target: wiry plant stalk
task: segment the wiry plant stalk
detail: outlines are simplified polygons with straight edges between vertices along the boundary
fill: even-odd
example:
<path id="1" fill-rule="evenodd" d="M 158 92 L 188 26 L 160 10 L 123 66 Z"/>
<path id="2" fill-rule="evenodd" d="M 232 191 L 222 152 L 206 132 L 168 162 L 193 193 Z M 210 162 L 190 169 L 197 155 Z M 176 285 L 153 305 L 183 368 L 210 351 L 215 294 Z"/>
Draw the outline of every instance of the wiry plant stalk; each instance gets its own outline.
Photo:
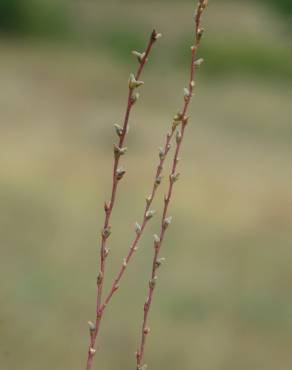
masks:
<path id="1" fill-rule="evenodd" d="M 115 278 L 107 296 L 106 297 L 104 302 L 101 308 L 102 312 L 111 299 L 113 295 L 118 288 L 121 280 L 128 264 L 137 248 L 137 246 L 142 235 L 148 222 L 154 215 L 155 211 L 150 209 L 152 203 L 154 199 L 157 189 L 161 182 L 162 176 L 163 165 L 170 149 L 170 144 L 172 140 L 176 127 L 172 126 L 171 130 L 168 134 L 167 132 L 164 148 L 160 148 L 159 155 L 160 160 L 157 168 L 151 193 L 146 199 L 146 205 L 143 216 L 143 220 L 141 224 L 136 223 L 135 228 L 136 236 L 131 244 L 127 255 L 124 259 L 123 263 L 118 273 Z"/>
<path id="2" fill-rule="evenodd" d="M 162 262 L 160 258 L 160 252 L 164 239 L 166 230 L 171 222 L 171 217 L 167 217 L 168 209 L 172 196 L 174 183 L 178 180 L 179 174 L 177 171 L 177 167 L 179 159 L 179 155 L 184 137 L 189 118 L 187 115 L 190 102 L 192 97 L 195 84 L 195 74 L 198 66 L 202 63 L 202 59 L 197 59 L 197 53 L 203 33 L 203 29 L 201 27 L 201 19 L 207 4 L 207 0 L 199 0 L 195 16 L 195 35 L 194 44 L 191 48 L 192 53 L 191 60 L 189 87 L 184 89 L 184 103 L 182 111 L 175 116 L 174 120 L 173 127 L 180 126 L 180 130 L 177 131 L 176 140 L 176 148 L 173 160 L 171 172 L 169 179 L 169 184 L 167 194 L 164 200 L 164 205 L 161 223 L 161 227 L 159 235 L 154 235 L 154 253 L 151 271 L 151 277 L 149 281 L 148 294 L 144 307 L 144 312 L 139 347 L 136 353 L 136 370 L 145 370 L 147 365 L 143 365 L 144 354 L 145 350 L 146 338 L 150 331 L 148 324 L 148 318 L 153 298 L 153 294 L 155 289 L 157 277 L 157 270 L 160 266 Z"/>
<path id="3" fill-rule="evenodd" d="M 107 241 L 111 232 L 110 220 L 115 201 L 118 184 L 126 172 L 122 167 L 119 167 L 120 157 L 125 153 L 127 149 L 124 145 L 128 128 L 129 120 L 132 108 L 139 97 L 139 94 L 134 90 L 143 84 L 143 82 L 139 80 L 152 48 L 155 42 L 160 36 L 154 29 L 151 35 L 146 51 L 140 54 L 136 52 L 139 62 L 139 66 L 135 75 L 131 74 L 129 81 L 129 88 L 126 112 L 124 119 L 123 126 L 115 125 L 116 131 L 119 137 L 118 144 L 114 146 L 114 160 L 112 180 L 112 188 L 110 201 L 104 205 L 105 215 L 104 224 L 101 237 L 100 260 L 100 270 L 97 279 L 96 317 L 95 319 L 95 323 L 89 322 L 90 336 L 90 340 L 87 359 L 86 370 L 91 370 L 96 349 L 95 347 L 97 338 L 104 309 L 104 305 L 102 305 L 102 295 L 105 271 L 106 261 L 109 251 L 107 247 Z"/>

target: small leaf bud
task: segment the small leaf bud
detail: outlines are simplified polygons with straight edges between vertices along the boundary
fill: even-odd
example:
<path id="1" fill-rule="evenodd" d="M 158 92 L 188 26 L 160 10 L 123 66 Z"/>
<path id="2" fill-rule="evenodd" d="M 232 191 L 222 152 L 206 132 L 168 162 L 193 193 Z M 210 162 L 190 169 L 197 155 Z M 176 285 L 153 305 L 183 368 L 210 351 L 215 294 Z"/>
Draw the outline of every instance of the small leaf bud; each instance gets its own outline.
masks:
<path id="1" fill-rule="evenodd" d="M 109 227 L 104 228 L 102 232 L 102 236 L 105 238 L 108 238 L 110 236 L 111 232 L 111 226 L 107 226 Z"/>
<path id="2" fill-rule="evenodd" d="M 148 327 L 144 328 L 143 332 L 146 336 L 147 335 L 150 333 L 150 329 L 151 328 Z"/>
<path id="3" fill-rule="evenodd" d="M 95 349 L 91 347 L 90 346 L 89 352 L 91 356 L 95 355 L 96 351 L 96 349 Z"/>
<path id="4" fill-rule="evenodd" d="M 198 41 L 199 39 L 199 42 L 202 37 L 205 31 L 203 28 L 199 28 L 201 29 L 198 29 L 197 35 L 198 37 Z"/>
<path id="5" fill-rule="evenodd" d="M 182 113 L 178 112 L 174 117 L 174 121 L 177 122 L 181 122 L 181 121 L 183 117 Z"/>
<path id="6" fill-rule="evenodd" d="M 194 61 L 194 66 L 199 67 L 204 63 L 204 59 L 202 58 L 200 58 Z"/>
<path id="7" fill-rule="evenodd" d="M 173 119 L 172 129 L 174 130 L 181 122 L 183 118 L 182 112 L 181 114 L 180 112 L 176 114 Z"/>
<path id="8" fill-rule="evenodd" d="M 131 99 L 131 103 L 134 104 L 137 102 L 140 96 L 141 95 L 137 92 L 136 92 L 132 94 Z"/>
<path id="9" fill-rule="evenodd" d="M 156 275 L 154 278 L 150 279 L 149 283 L 149 287 L 152 289 L 154 289 L 156 284 L 157 279 Z"/>
<path id="10" fill-rule="evenodd" d="M 157 176 L 157 178 L 155 179 L 155 183 L 157 186 L 161 184 L 162 178 L 162 176 L 161 175 Z"/>
<path id="11" fill-rule="evenodd" d="M 125 154 L 127 151 L 127 147 L 120 148 L 119 146 L 115 145 L 114 146 L 114 151 L 115 157 L 118 157 Z"/>
<path id="12" fill-rule="evenodd" d="M 135 224 L 135 231 L 138 236 L 141 232 L 141 227 L 139 223 L 137 221 Z"/>
<path id="13" fill-rule="evenodd" d="M 178 173 L 170 175 L 170 181 L 173 183 L 177 181 L 178 181 L 180 175 L 181 174 Z"/>
<path id="14" fill-rule="evenodd" d="M 165 157 L 165 153 L 163 148 L 161 146 L 159 149 L 159 156 L 162 161 Z"/>
<path id="15" fill-rule="evenodd" d="M 110 207 L 110 203 L 106 203 L 105 201 L 104 208 L 105 212 L 107 213 L 109 211 Z"/>
<path id="16" fill-rule="evenodd" d="M 132 53 L 136 58 L 137 56 L 138 61 L 141 63 L 143 60 L 145 56 L 145 52 L 141 53 L 137 51 L 133 50 L 135 51 L 132 51 Z"/>
<path id="17" fill-rule="evenodd" d="M 96 329 L 96 327 L 94 323 L 90 321 L 88 321 L 88 324 L 90 332 L 94 332 Z"/>
<path id="18" fill-rule="evenodd" d="M 130 89 L 134 89 L 139 87 L 145 83 L 142 81 L 136 80 L 135 76 L 134 74 L 130 74 L 129 83 L 129 87 Z"/>
<path id="19" fill-rule="evenodd" d="M 156 211 L 154 210 L 150 210 L 146 212 L 146 219 L 149 220 L 150 219 L 155 215 Z"/>
<path id="20" fill-rule="evenodd" d="M 172 222 L 172 216 L 168 216 L 170 217 L 165 218 L 164 223 L 164 227 L 167 228 Z"/>
<path id="21" fill-rule="evenodd" d="M 158 268 L 162 265 L 165 260 L 166 259 L 162 257 L 162 258 L 157 259 L 155 263 L 156 267 Z"/>
<path id="22" fill-rule="evenodd" d="M 114 124 L 114 127 L 116 132 L 119 137 L 121 137 L 123 133 L 123 129 L 120 125 L 116 124 Z"/>
<path id="23" fill-rule="evenodd" d="M 97 277 L 97 284 L 100 285 L 101 284 L 103 279 L 103 275 L 102 272 L 99 272 L 98 276 Z"/>
<path id="24" fill-rule="evenodd" d="M 188 88 L 184 88 L 184 98 L 186 102 L 191 96 L 191 94 Z"/>
<path id="25" fill-rule="evenodd" d="M 124 168 L 122 167 L 121 167 L 117 169 L 116 174 L 117 180 L 121 180 L 126 172 Z"/>
<path id="26" fill-rule="evenodd" d="M 154 234 L 153 238 L 154 236 L 154 241 L 155 245 L 159 245 L 160 241 L 160 239 L 158 235 L 157 234 Z"/>
<path id="27" fill-rule="evenodd" d="M 152 34 L 152 40 L 155 41 L 162 37 L 162 34 L 160 33 L 158 33 L 154 30 Z"/>
<path id="28" fill-rule="evenodd" d="M 146 204 L 149 205 L 150 204 L 152 200 L 152 196 L 150 194 L 146 199 Z"/>

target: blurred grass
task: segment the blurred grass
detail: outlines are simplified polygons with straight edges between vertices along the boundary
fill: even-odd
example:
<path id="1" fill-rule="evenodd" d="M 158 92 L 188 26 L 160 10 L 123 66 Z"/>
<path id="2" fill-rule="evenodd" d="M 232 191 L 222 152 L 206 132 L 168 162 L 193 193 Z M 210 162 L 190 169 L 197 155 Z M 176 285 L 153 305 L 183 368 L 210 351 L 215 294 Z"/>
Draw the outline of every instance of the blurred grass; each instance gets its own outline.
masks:
<path id="1" fill-rule="evenodd" d="M 113 123 L 119 122 L 124 110 L 126 85 L 129 73 L 135 65 L 129 51 L 142 48 L 153 25 L 162 30 L 164 38 L 154 52 L 144 77 L 146 83 L 132 119 L 128 143 L 129 153 L 123 161 L 129 173 L 121 185 L 118 206 L 114 214 L 109 277 L 113 276 L 133 236 L 133 224 L 139 217 L 148 191 L 158 148 L 171 117 L 181 103 L 183 86 L 186 78 L 182 53 L 187 57 L 191 28 L 186 20 L 191 18 L 189 2 L 168 2 L 166 18 L 165 2 L 147 3 L 109 1 L 105 4 L 79 3 L 70 11 L 81 19 L 74 26 L 77 31 L 80 26 L 87 36 L 65 44 L 22 38 L 2 38 L 0 48 L 1 155 L 0 162 L 1 237 L 0 352 L 1 369 L 13 370 L 82 369 L 88 337 L 86 322 L 93 317 L 98 236 L 103 218 L 102 204 L 109 192 Z M 259 370 L 290 369 L 292 365 L 290 344 L 292 339 L 291 261 L 292 191 L 291 59 L 290 44 L 281 19 L 253 3 L 219 3 L 211 5 L 205 21 L 208 29 L 202 54 L 207 59 L 198 76 L 197 91 L 181 163 L 182 178 L 177 187 L 171 213 L 174 217 L 163 252 L 167 262 L 160 272 L 158 291 L 151 315 L 151 333 L 146 361 L 152 369 Z M 153 220 L 121 288 L 105 318 L 98 355 L 99 367 L 108 370 L 133 366 L 152 249 L 152 234 L 157 231 L 159 219 Z M 160 209 L 165 180 L 154 208 Z"/>
<path id="2" fill-rule="evenodd" d="M 108 13 L 115 7 L 115 1 L 111 0 L 106 7 L 101 7 L 93 1 L 82 4 L 81 2 L 34 0 L 24 3 L 20 0 L 3 0 L 0 6 L 0 32 L 23 37 L 32 37 L 43 40 L 45 38 L 57 41 L 63 44 L 65 40 L 68 44 L 99 51 L 107 52 L 121 62 L 129 63 L 129 52 L 135 48 L 139 49 L 143 48 L 146 32 L 152 13 L 144 15 L 143 19 L 134 17 L 135 9 L 142 6 L 129 0 L 121 10 L 122 18 Z M 247 31 L 233 34 L 215 33 L 208 36 L 208 42 L 202 47 L 202 53 L 208 61 L 207 72 L 215 75 L 250 74 L 267 79 L 282 79 L 287 82 L 291 82 L 292 76 L 292 55 L 291 32 L 285 25 L 285 19 L 282 19 L 282 25 L 276 30 L 277 25 L 272 23 L 271 28 L 275 30 L 274 37 L 270 38 L 270 29 L 265 38 Z M 187 33 L 178 32 L 176 38 L 172 38 L 172 45 L 158 62 L 171 68 L 186 64 L 189 41 L 192 36 L 190 26 Z M 221 9 L 236 8 L 233 4 L 226 1 L 220 1 L 217 5 L 220 16 L 224 19 L 224 13 Z M 162 16 L 165 11 L 165 3 L 161 0 L 155 7 L 156 17 Z M 290 5 L 284 0 L 272 4 L 289 13 Z M 189 9 L 189 2 L 183 2 L 181 6 L 183 15 L 183 9 Z M 129 19 L 126 13 L 130 11 L 133 6 L 133 11 Z M 258 6 L 259 12 L 266 8 Z"/>
<path id="3" fill-rule="evenodd" d="M 28 0 L 24 2 L 21 0 L 2 0 L 0 6 L 0 31 L 4 32 L 6 35 L 13 34 L 11 35 L 42 37 L 59 38 L 65 34 L 69 29 L 68 28 L 73 19 L 68 12 L 70 2 L 66 2 L 62 0 L 52 0 L 48 1 L 44 0 Z"/>

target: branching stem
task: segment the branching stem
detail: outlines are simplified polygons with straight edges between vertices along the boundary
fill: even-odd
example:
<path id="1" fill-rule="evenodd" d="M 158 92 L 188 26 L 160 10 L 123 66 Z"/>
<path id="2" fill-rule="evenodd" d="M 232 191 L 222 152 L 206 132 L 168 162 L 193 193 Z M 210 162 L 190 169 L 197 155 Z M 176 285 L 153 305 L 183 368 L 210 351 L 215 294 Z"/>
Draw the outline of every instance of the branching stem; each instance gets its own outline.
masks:
<path id="1" fill-rule="evenodd" d="M 167 215 L 169 206 L 172 196 L 174 184 L 178 177 L 177 168 L 180 152 L 188 120 L 187 114 L 189 105 L 192 97 L 195 84 L 194 80 L 198 64 L 196 60 L 197 56 L 197 51 L 199 47 L 203 31 L 201 28 L 201 18 L 207 4 L 206 0 L 199 0 L 199 2 L 195 17 L 195 37 L 194 44 L 191 48 L 192 51 L 191 62 L 189 84 L 185 97 L 182 112 L 175 117 L 175 120 L 180 120 L 180 130 L 177 136 L 175 153 L 173 159 L 171 172 L 169 178 L 169 184 L 166 197 L 165 195 L 163 212 L 161 222 L 161 227 L 159 236 L 155 235 L 154 244 L 154 254 L 152 263 L 151 276 L 149 282 L 148 293 L 146 301 L 144 305 L 144 312 L 139 346 L 136 355 L 136 370 L 143 370 L 147 367 L 143 363 L 145 349 L 146 339 L 150 331 L 148 327 L 148 318 L 153 298 L 153 294 L 155 289 L 157 277 L 157 270 L 160 264 L 159 259 L 160 252 L 164 239 L 165 233 L 169 224 L 167 221 Z"/>
<path id="2" fill-rule="evenodd" d="M 90 330 L 90 340 L 87 359 L 86 370 L 91 370 L 96 349 L 95 350 L 96 341 L 99 331 L 104 308 L 102 304 L 102 296 L 106 263 L 107 255 L 108 255 L 107 242 L 111 230 L 110 223 L 111 216 L 115 203 L 118 184 L 122 174 L 118 171 L 119 167 L 120 157 L 124 152 L 124 148 L 123 148 L 127 133 L 130 115 L 133 106 L 135 102 L 134 95 L 135 86 L 129 83 L 129 87 L 127 105 L 122 129 L 120 133 L 118 143 L 115 147 L 115 152 L 112 179 L 112 188 L 110 202 L 105 204 L 105 218 L 101 237 L 100 260 L 100 270 L 97 279 L 96 313 L 96 316 L 94 328 Z M 134 77 L 134 81 L 138 81 L 142 73 L 152 48 L 157 39 L 157 32 L 154 30 L 151 35 L 148 45 L 140 61 L 138 69 Z"/>

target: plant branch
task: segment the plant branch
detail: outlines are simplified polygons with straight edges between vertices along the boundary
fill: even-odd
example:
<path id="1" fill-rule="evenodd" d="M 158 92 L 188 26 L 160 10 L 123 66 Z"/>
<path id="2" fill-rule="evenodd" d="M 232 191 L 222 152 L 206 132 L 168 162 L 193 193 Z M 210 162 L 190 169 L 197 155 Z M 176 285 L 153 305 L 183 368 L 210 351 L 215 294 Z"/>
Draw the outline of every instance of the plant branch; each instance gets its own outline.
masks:
<path id="1" fill-rule="evenodd" d="M 183 110 L 174 117 L 174 127 L 177 123 L 181 127 L 176 136 L 176 148 L 173 160 L 171 172 L 169 179 L 169 184 L 167 194 L 164 200 L 164 205 L 161 223 L 160 235 L 154 235 L 154 254 L 152 263 L 151 276 L 149 281 L 148 294 L 144 307 L 144 312 L 139 347 L 136 353 L 136 370 L 145 370 L 147 365 L 143 365 L 144 354 L 147 335 L 149 334 L 150 330 L 148 326 L 148 318 L 153 298 L 153 294 L 155 289 L 157 277 L 157 271 L 163 260 L 159 258 L 161 249 L 164 239 L 165 233 L 171 221 L 171 217 L 167 217 L 169 205 L 172 197 L 174 184 L 178 179 L 177 167 L 179 159 L 179 155 L 184 137 L 188 121 L 187 112 L 192 97 L 195 84 L 195 76 L 198 66 L 202 63 L 202 59 L 197 59 L 197 53 L 203 33 L 203 29 L 201 27 L 201 18 L 207 5 L 207 0 L 199 0 L 195 17 L 195 37 L 194 44 L 191 48 L 192 53 L 191 62 L 189 83 L 188 90 L 186 87 L 185 89 Z"/>
<path id="2" fill-rule="evenodd" d="M 119 137 L 118 144 L 114 146 L 114 159 L 112 179 L 112 184 L 111 197 L 109 202 L 105 204 L 104 208 L 105 212 L 105 218 L 101 237 L 100 258 L 100 270 L 97 279 L 96 313 L 95 325 L 89 321 L 90 336 L 90 340 L 87 359 L 86 370 L 92 370 L 93 359 L 96 351 L 95 346 L 97 337 L 99 332 L 101 317 L 102 317 L 101 304 L 105 271 L 106 261 L 109 251 L 107 247 L 107 241 L 110 235 L 111 231 L 110 221 L 113 208 L 114 208 L 118 184 L 125 173 L 124 169 L 119 167 L 120 158 L 126 151 L 124 144 L 127 134 L 130 115 L 133 107 L 139 96 L 139 94 L 134 90 L 143 84 L 139 79 L 142 73 L 154 43 L 161 36 L 154 30 L 151 35 L 148 45 L 145 52 L 139 55 L 139 66 L 135 75 L 130 75 L 128 97 L 126 110 L 122 127 L 115 125 L 116 131 Z"/>
<path id="3" fill-rule="evenodd" d="M 137 249 L 137 246 L 140 239 L 149 220 L 154 216 L 155 212 L 154 210 L 150 210 L 153 201 L 158 187 L 160 183 L 162 178 L 161 173 L 162 175 L 163 165 L 170 149 L 170 144 L 172 140 L 175 130 L 174 125 L 166 136 L 164 148 L 161 148 L 159 154 L 160 160 L 157 168 L 151 193 L 146 199 L 146 205 L 143 216 L 143 220 L 141 226 L 137 222 L 135 227 L 136 231 L 136 236 L 131 244 L 127 255 L 123 262 L 123 264 L 115 278 L 107 296 L 101 308 L 102 313 L 105 308 L 118 288 L 121 280 L 126 270 L 126 268 L 134 253 Z"/>

